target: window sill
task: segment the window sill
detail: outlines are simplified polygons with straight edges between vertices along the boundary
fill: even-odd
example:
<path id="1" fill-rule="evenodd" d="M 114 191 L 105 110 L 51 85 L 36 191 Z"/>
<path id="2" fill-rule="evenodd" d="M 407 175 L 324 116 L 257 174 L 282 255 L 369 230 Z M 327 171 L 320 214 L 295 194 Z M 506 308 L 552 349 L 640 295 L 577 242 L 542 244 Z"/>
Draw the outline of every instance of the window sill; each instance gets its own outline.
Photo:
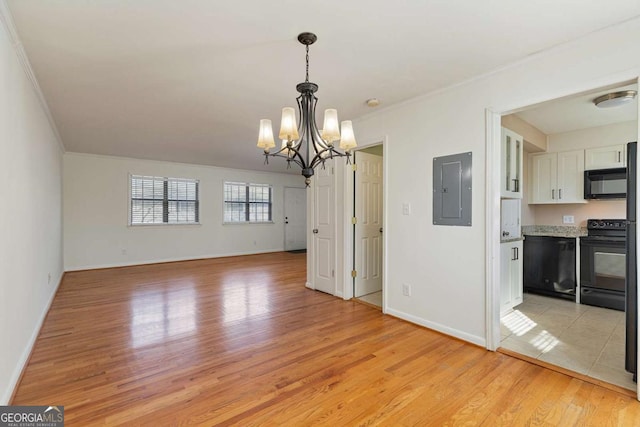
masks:
<path id="1" fill-rule="evenodd" d="M 128 224 L 129 229 L 130 228 L 135 228 L 142 227 L 140 228 L 153 227 L 171 227 L 176 226 L 180 227 L 201 226 L 202 224 L 198 222 L 199 223 L 155 223 L 133 224 Z"/>
<path id="2" fill-rule="evenodd" d="M 230 225 L 272 225 L 276 223 L 273 221 L 252 222 L 245 222 L 223 222 L 223 226 Z"/>

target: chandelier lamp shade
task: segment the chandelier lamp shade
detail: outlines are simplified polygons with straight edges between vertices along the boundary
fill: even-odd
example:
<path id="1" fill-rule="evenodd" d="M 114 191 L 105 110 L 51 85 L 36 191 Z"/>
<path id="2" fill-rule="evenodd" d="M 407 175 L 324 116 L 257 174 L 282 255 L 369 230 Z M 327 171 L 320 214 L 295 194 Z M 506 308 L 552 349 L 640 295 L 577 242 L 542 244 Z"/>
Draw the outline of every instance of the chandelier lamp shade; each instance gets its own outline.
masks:
<path id="1" fill-rule="evenodd" d="M 257 146 L 264 150 L 266 164 L 270 156 L 286 158 L 289 168 L 292 162 L 298 165 L 302 170 L 306 185 L 309 186 L 315 168 L 319 165 L 324 166 L 326 160 L 336 157 L 346 157 L 348 163 L 350 162 L 351 150 L 357 146 L 351 120 L 339 122 L 337 110 L 333 109 L 325 109 L 324 120 L 322 130 L 318 129 L 315 118 L 315 112 L 318 99 L 315 95 L 318 89 L 318 85 L 309 81 L 309 46 L 317 40 L 316 34 L 306 32 L 298 35 L 298 41 L 306 47 L 306 78 L 304 82 L 295 86 L 300 95 L 296 98 L 298 107 L 299 124 L 297 123 L 295 109 L 291 107 L 286 107 L 282 109 L 280 129 L 278 136 L 283 142 L 277 151 L 271 152 L 276 147 L 271 120 L 261 119 Z M 336 142 L 340 150 L 335 147 Z"/>

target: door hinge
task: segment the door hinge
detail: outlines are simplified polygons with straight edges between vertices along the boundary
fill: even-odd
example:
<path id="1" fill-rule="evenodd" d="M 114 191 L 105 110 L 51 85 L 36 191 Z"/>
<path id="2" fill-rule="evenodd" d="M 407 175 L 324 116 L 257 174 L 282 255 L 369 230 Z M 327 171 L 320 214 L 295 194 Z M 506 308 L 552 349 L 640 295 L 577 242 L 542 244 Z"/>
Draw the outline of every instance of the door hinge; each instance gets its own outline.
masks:
<path id="1" fill-rule="evenodd" d="M 331 175 L 334 175 L 334 167 L 331 167 Z"/>
<path id="2" fill-rule="evenodd" d="M 352 217 L 352 221 L 351 221 L 353 225 L 357 224 L 357 217 Z"/>
<path id="3" fill-rule="evenodd" d="M 357 171 L 357 164 L 353 163 L 352 165 L 352 169 L 353 171 Z"/>
<path id="4" fill-rule="evenodd" d="M 357 276 L 357 272 L 356 270 L 352 270 L 351 274 L 352 278 L 356 278 Z"/>

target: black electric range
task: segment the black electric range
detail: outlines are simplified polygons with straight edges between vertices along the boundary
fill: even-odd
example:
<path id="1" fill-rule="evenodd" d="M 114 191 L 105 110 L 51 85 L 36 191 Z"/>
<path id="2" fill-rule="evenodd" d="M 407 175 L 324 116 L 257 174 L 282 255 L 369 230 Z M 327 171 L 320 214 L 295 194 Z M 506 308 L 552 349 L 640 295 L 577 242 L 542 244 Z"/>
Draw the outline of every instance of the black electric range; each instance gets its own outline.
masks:
<path id="1" fill-rule="evenodd" d="M 625 310 L 625 300 L 626 252 L 625 246 L 626 240 L 626 219 L 588 219 L 587 224 L 588 236 L 580 238 L 580 303 L 623 311 Z"/>

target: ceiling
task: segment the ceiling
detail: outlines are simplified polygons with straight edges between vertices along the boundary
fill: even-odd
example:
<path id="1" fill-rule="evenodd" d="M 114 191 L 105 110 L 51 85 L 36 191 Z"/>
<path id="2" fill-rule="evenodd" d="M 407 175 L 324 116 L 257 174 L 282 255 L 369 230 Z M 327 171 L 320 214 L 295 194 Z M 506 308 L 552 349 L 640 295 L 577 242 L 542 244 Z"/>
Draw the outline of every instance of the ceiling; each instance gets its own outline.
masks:
<path id="1" fill-rule="evenodd" d="M 613 108 L 596 108 L 592 101 L 599 96 L 614 92 L 639 89 L 637 84 L 626 85 L 604 88 L 544 103 L 517 113 L 516 115 L 542 132 L 548 135 L 607 125 L 617 123 L 638 120 L 638 98 L 624 105 Z"/>
<path id="2" fill-rule="evenodd" d="M 358 117 L 370 111 L 364 100 L 375 97 L 387 106 L 482 74 L 570 40 L 640 15 L 639 0 L 610 0 L 604 8 L 601 0 L 486 0 L 466 1 L 428 0 L 422 1 L 340 0 L 223 1 L 196 0 L 7 0 L 17 30 L 67 151 L 213 165 L 256 170 L 284 171 L 284 163 L 275 159 L 266 167 L 256 145 L 259 118 L 271 118 L 277 131 L 281 107 L 295 105 L 295 85 L 304 80 L 304 48 L 295 40 L 298 32 L 313 31 L 319 36 L 310 53 L 310 80 L 320 85 L 318 110 L 337 107 L 341 120 Z"/>

